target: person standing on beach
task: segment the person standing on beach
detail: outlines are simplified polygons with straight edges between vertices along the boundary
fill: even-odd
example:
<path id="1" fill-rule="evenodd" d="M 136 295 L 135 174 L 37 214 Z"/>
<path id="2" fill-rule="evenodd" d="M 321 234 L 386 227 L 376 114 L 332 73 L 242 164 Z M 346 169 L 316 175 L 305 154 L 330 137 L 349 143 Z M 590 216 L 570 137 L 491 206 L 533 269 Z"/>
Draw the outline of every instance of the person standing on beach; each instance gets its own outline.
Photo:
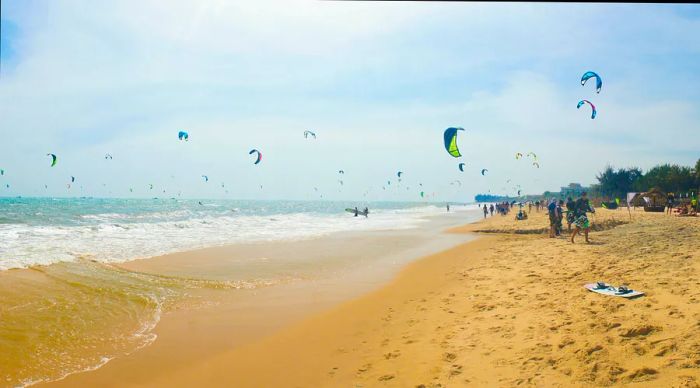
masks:
<path id="1" fill-rule="evenodd" d="M 493 216 L 494 210 L 494 206 L 492 203 L 489 207 L 490 215 Z"/>
<path id="2" fill-rule="evenodd" d="M 367 219 L 369 212 L 369 211 L 368 207 L 365 207 L 363 211 L 364 213 L 364 215 Z"/>
<path id="3" fill-rule="evenodd" d="M 556 208 L 557 216 L 557 223 L 556 236 L 560 236 L 563 229 L 563 209 L 564 201 L 560 199 Z"/>
<path id="4" fill-rule="evenodd" d="M 484 219 L 486 219 L 488 214 L 488 208 L 484 203 L 483 209 Z"/>
<path id="5" fill-rule="evenodd" d="M 566 215 L 568 232 L 571 233 L 571 226 L 573 223 L 575 219 L 575 203 L 570 195 L 567 199 L 566 206 L 567 212 L 566 210 Z"/>
<path id="6" fill-rule="evenodd" d="M 354 209 L 354 217 L 358 217 L 358 209 L 356 206 Z"/>
<path id="7" fill-rule="evenodd" d="M 553 197 L 547 207 L 548 211 L 549 220 L 550 224 L 549 235 L 550 238 L 555 238 L 556 234 L 556 225 L 557 221 L 556 208 L 556 201 Z"/>
<path id="8" fill-rule="evenodd" d="M 590 227 L 590 223 L 586 214 L 588 212 L 595 213 L 595 210 L 591 207 L 587 197 L 587 193 L 583 192 L 580 198 L 576 201 L 575 206 L 575 219 L 574 224 L 575 228 L 570 239 L 573 244 L 575 237 L 582 229 L 584 232 L 586 243 L 590 243 L 588 236 Z"/>
<path id="9" fill-rule="evenodd" d="M 450 210 L 450 207 L 448 202 L 446 205 L 447 212 L 451 211 Z"/>
<path id="10" fill-rule="evenodd" d="M 675 198 L 674 193 L 670 192 L 667 195 L 667 212 L 669 215 L 672 214 L 673 206 Z"/>

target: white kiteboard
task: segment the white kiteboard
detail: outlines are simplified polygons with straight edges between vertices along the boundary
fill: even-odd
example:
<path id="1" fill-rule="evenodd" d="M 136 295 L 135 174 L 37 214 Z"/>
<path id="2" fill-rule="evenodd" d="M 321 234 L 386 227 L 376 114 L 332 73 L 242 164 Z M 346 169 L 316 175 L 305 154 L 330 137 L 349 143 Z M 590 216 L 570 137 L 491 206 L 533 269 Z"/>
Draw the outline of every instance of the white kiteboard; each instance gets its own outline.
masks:
<path id="1" fill-rule="evenodd" d="M 633 298 L 638 297 L 644 295 L 644 292 L 628 289 L 625 287 L 615 287 L 609 284 L 602 282 L 598 282 L 584 285 L 584 287 L 590 291 L 605 295 L 611 296 L 615 296 L 627 298 Z"/>

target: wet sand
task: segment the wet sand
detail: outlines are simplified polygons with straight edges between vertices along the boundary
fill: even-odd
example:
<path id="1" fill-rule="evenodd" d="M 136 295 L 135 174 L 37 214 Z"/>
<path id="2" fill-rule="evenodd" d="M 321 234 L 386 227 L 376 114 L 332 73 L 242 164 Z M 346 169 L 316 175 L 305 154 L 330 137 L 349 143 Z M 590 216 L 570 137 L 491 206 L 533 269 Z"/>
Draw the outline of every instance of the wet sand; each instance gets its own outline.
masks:
<path id="1" fill-rule="evenodd" d="M 593 385 L 696 386 L 700 383 L 700 263 L 700 219 L 634 212 L 631 221 L 625 209 L 617 211 L 599 210 L 593 220 L 592 244 L 585 244 L 582 237 L 573 245 L 565 238 L 547 239 L 545 212 L 535 213 L 527 222 L 515 222 L 512 216 L 498 216 L 470 226 L 455 228 L 452 233 L 481 232 L 484 237 L 410 263 L 387 285 L 346 302 L 321 304 L 310 308 L 293 293 L 286 294 L 270 312 L 275 317 L 286 308 L 289 316 L 272 332 L 237 343 L 219 344 L 220 353 L 206 350 L 218 338 L 226 338 L 237 328 L 225 320 L 238 312 L 217 306 L 210 311 L 184 310 L 163 319 L 156 343 L 138 354 L 151 356 L 116 360 L 96 372 L 73 375 L 53 386 L 233 386 L 242 387 L 285 386 L 296 387 L 341 386 L 441 387 L 452 386 L 589 386 Z M 641 290 L 648 295 L 634 300 L 601 296 L 583 289 L 583 284 L 600 280 Z M 250 331 L 257 331 L 270 316 L 249 315 Z M 181 363 L 173 361 L 190 351 L 196 355 Z M 209 338 L 197 349 L 194 339 Z"/>
<path id="2" fill-rule="evenodd" d="M 177 370 L 263 337 L 313 314 L 381 287 L 385 284 L 408 262 L 473 239 L 470 235 L 443 233 L 444 229 L 476 219 L 475 213 L 459 212 L 432 217 L 417 229 L 386 231 L 337 233 L 312 240 L 266 243 L 242 244 L 204 249 L 123 263 L 117 266 L 134 273 L 171 277 L 178 279 L 201 279 L 233 284 L 238 289 L 189 289 L 187 298 L 165 313 L 154 331 L 158 338 L 154 343 L 126 357 L 118 357 L 95 371 L 70 375 L 66 379 L 46 385 L 97 386 L 151 385 L 160 372 Z"/>

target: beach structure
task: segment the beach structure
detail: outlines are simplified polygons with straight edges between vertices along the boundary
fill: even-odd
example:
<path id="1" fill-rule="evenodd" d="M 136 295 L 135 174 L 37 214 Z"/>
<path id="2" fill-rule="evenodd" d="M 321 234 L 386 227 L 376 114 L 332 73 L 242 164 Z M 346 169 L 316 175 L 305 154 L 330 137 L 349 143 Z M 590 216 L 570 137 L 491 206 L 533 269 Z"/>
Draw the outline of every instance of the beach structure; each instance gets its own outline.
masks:
<path id="1" fill-rule="evenodd" d="M 631 205 L 636 206 L 642 206 L 646 212 L 664 212 L 665 208 L 666 200 L 666 194 L 657 188 L 653 188 L 648 191 L 643 193 L 639 193 L 634 196 L 631 201 Z"/>

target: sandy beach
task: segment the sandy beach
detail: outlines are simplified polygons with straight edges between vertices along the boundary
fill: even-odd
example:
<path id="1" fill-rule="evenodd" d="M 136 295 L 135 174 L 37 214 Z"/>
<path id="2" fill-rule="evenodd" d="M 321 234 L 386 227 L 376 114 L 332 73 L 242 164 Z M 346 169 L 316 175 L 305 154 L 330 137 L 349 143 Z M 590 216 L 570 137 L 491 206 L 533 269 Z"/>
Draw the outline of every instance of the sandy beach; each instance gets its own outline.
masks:
<path id="1" fill-rule="evenodd" d="M 73 375 L 52 386 L 297 386 L 396 386 L 576 386 L 633 384 L 637 386 L 697 386 L 700 376 L 699 305 L 697 270 L 699 224 L 695 218 L 681 218 L 635 211 L 630 218 L 625 210 L 612 211 L 600 210 L 592 218 L 594 228 L 589 245 L 581 240 L 572 245 L 565 237 L 550 240 L 543 234 L 544 212 L 534 214 L 526 221 L 514 221 L 510 215 L 452 229 L 450 233 L 479 233 L 483 237 L 411 263 L 384 287 L 340 304 L 327 303 L 311 308 L 290 302 L 295 294 L 272 310 L 248 317 L 251 329 L 264 323 L 273 310 L 288 309 L 288 319 L 271 332 L 240 343 L 214 346 L 218 351 L 208 351 L 206 344 L 228 337 L 226 321 L 236 314 L 236 309 L 186 310 L 164 317 L 159 339 L 150 349 L 160 349 L 143 358 L 148 349 L 93 372 Z M 641 290 L 648 295 L 634 300 L 601 296 L 583 289 L 583 284 L 600 280 Z M 199 328 L 192 336 L 188 325 Z M 195 359 L 181 355 L 194 351 Z"/>

